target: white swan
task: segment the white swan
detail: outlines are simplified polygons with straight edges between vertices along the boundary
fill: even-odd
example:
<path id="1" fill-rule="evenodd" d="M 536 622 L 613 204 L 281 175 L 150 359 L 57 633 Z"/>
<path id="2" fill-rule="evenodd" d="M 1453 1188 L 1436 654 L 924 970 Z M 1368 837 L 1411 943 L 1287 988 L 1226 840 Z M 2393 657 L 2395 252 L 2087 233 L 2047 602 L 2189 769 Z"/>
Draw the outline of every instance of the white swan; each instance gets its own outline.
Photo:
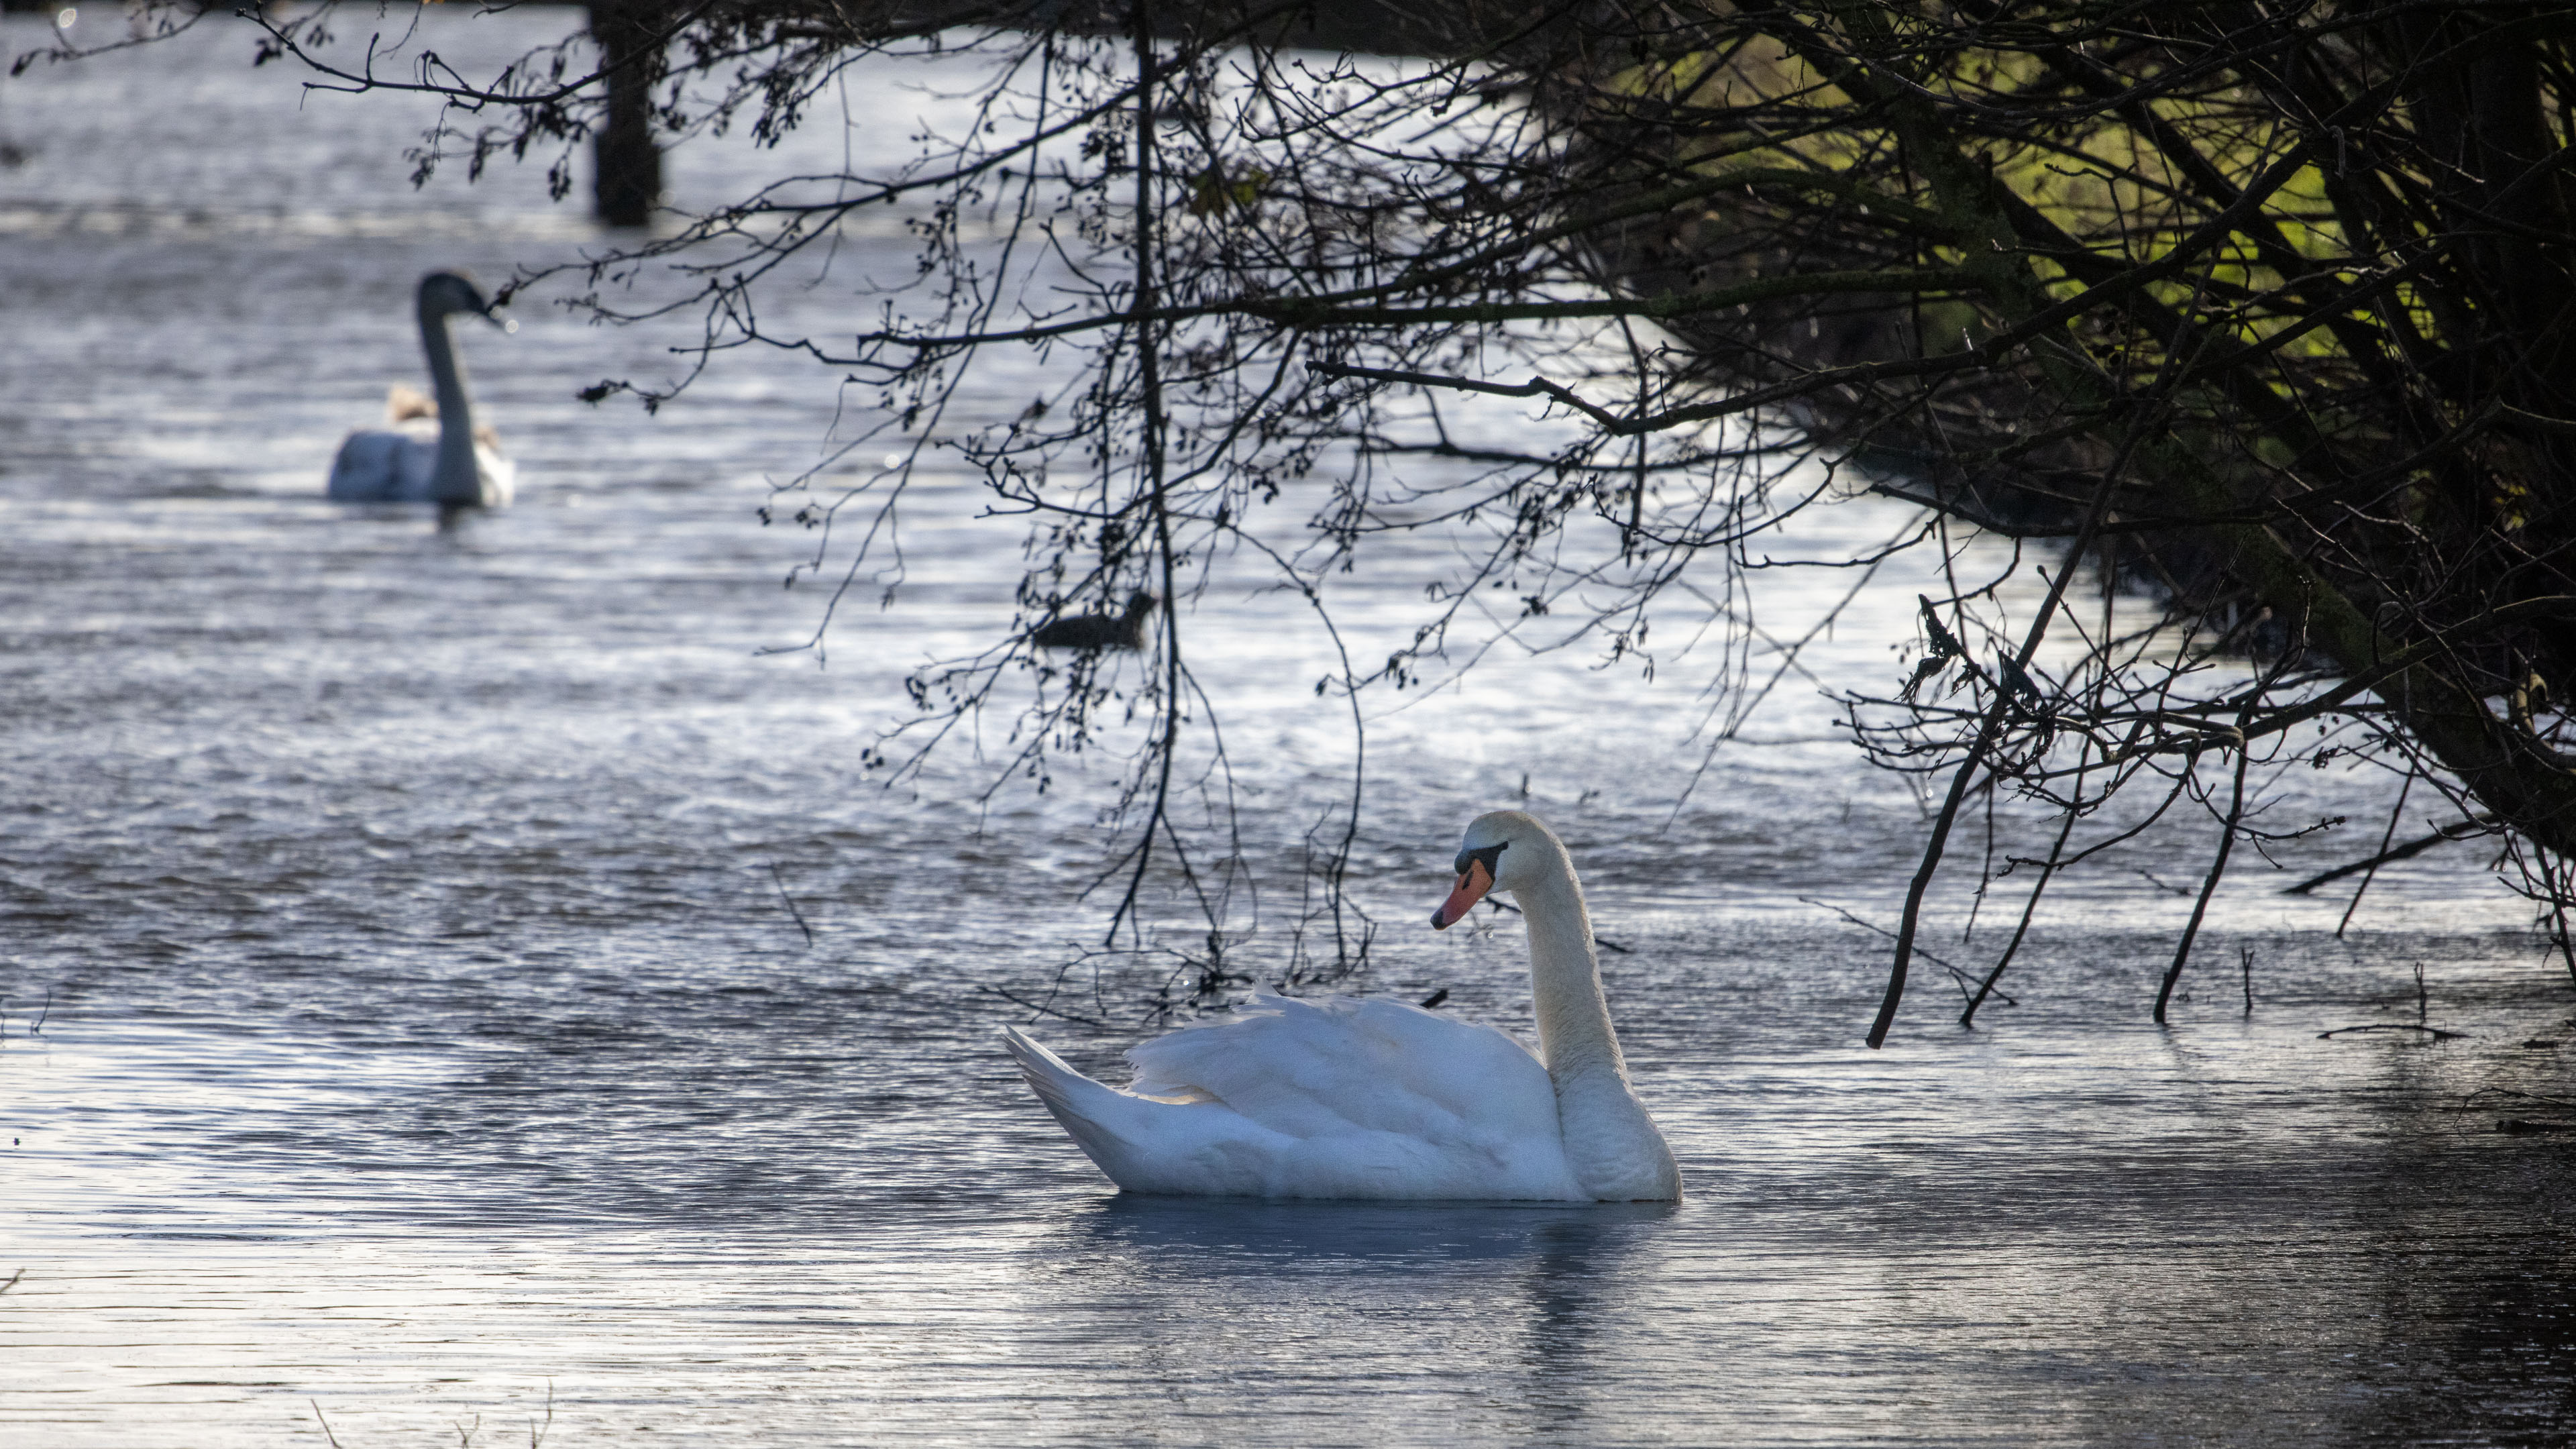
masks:
<path id="1" fill-rule="evenodd" d="M 1086 1078 L 1015 1027 L 1003 1033 L 1031 1087 L 1084 1151 L 1119 1187 L 1139 1193 L 1310 1198 L 1675 1201 L 1681 1194 L 1675 1161 L 1630 1084 L 1605 1002 L 1581 888 L 1561 841 L 1533 815 L 1502 810 L 1471 823 L 1456 862 L 1458 882 L 1431 922 L 1445 930 L 1491 889 L 1513 892 L 1526 918 L 1541 1056 L 1497 1030 L 1386 1000 L 1259 998 L 1224 1022 L 1180 1029 L 1128 1052 L 1137 1078 L 1123 1091 Z"/>
<path id="2" fill-rule="evenodd" d="M 475 426 L 462 367 L 455 353 L 448 320 L 457 313 L 475 314 L 506 328 L 474 283 L 459 273 L 439 270 L 422 278 L 417 295 L 418 319 L 436 394 L 434 402 L 408 386 L 396 384 L 388 398 L 388 428 L 352 432 L 337 453 L 329 478 L 328 498 L 344 502 L 434 502 L 449 506 L 501 507 L 512 501 L 516 466 L 500 453 L 492 430 Z"/>

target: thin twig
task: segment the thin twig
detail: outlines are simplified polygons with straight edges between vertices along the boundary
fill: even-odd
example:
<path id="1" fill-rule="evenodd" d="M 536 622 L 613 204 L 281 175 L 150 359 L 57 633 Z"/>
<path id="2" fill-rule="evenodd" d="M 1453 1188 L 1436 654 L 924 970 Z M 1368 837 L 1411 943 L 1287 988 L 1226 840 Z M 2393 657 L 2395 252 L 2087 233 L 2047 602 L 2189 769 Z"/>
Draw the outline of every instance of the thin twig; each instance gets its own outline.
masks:
<path id="1" fill-rule="evenodd" d="M 2079 813 L 2071 800 L 2049 856 L 2027 897 L 2014 933 L 2000 957 L 1983 979 L 1963 1010 L 1960 1020 L 1961 1026 L 1973 1028 L 1973 1018 L 2015 957 L 2026 936 L 2041 897 L 2063 860 L 2063 853 Z M 2089 739 L 2080 746 L 2075 795 L 2081 795 L 2084 759 L 2090 754 L 2091 743 Z"/>
<path id="2" fill-rule="evenodd" d="M 1620 954 L 1634 954 L 1634 947 L 1601 937 L 1596 934 L 1591 938 L 1596 947 Z M 1489 895 L 1484 902 L 1498 911 L 1518 915 L 1523 914 L 1520 908 L 1514 904 L 1496 899 Z"/>
<path id="3" fill-rule="evenodd" d="M 768 864 L 768 869 L 773 878 L 781 899 L 803 934 L 806 946 L 810 949 L 815 941 L 814 933 L 789 893 L 776 863 L 773 859 Z"/>
<path id="4" fill-rule="evenodd" d="M 2359 872 L 2374 871 L 2380 866 L 2409 858 L 2441 844 L 2462 839 L 2492 830 L 2497 822 L 2493 815 L 2482 815 L 2449 824 L 2430 834 L 2400 845 L 2384 848 L 2373 856 L 2341 866 L 2284 889 L 2281 893 L 2290 895 L 2305 894 L 2320 886 Z"/>
<path id="5" fill-rule="evenodd" d="M 2164 975 L 2153 1009 L 2153 1021 L 2160 1026 L 2166 1024 L 2168 1002 L 2187 962 L 2210 901 L 2223 876 L 2243 817 L 2245 781 L 2251 755 L 2251 750 L 2240 741 L 2234 770 L 2230 806 L 2223 822 L 2222 837 L 2168 971 Z"/>
<path id="6" fill-rule="evenodd" d="M 2507 1097 L 2520 1101 L 2537 1102 L 2553 1108 L 2576 1110 L 2576 1100 L 2499 1087 L 2485 1087 L 2468 1093 L 2462 1100 L 2462 1110 L 2478 1110 L 2478 1099 L 2490 1095 Z"/>
<path id="7" fill-rule="evenodd" d="M 1991 986 L 1991 980 L 1983 981 L 1917 943 L 1913 952 L 1931 961 L 1949 974 L 1960 988 L 1964 999 L 1969 999 L 1971 1012 Z M 1802 902 L 1834 911 L 1850 923 L 1884 937 L 1894 939 L 1895 934 L 1840 907 L 1814 898 L 1801 896 L 1797 898 Z M 2017 1000 L 1998 990 L 1992 992 L 2008 1006 L 2018 1006 Z M 1977 996 L 1969 998 L 1968 988 L 1971 983 L 1976 983 L 1981 987 Z"/>
<path id="8" fill-rule="evenodd" d="M 327 1442 L 335 1449 L 341 1449 L 335 1435 L 318 1405 L 317 1401 L 308 1396 L 308 1403 L 312 1408 L 325 1434 Z"/>
<path id="9" fill-rule="evenodd" d="M 977 989 L 992 995 L 998 996 L 1034 1011 L 1098 1028 L 1109 1029 L 1112 1024 L 1103 1020 L 1074 1013 L 1043 1003 L 1031 1001 L 1007 990 L 990 984 L 978 983 Z"/>
<path id="10" fill-rule="evenodd" d="M 2576 983 L 2576 937 L 2572 937 L 2567 911 L 2570 895 L 2576 895 L 2576 865 L 2563 853 L 2557 857 L 2557 871 L 2552 873 L 2546 851 L 2540 851 L 2543 879 L 2551 885 L 2550 902 L 2554 927 L 2554 941 L 2568 969 L 2571 983 Z M 2563 874 L 2566 878 L 2563 883 L 2558 877 Z"/>
<path id="11" fill-rule="evenodd" d="M 2379 856 L 2366 864 L 2363 879 L 2341 914 L 2334 937 L 2341 940 L 2375 878 Z M 2384 857 L 2403 814 L 2415 777 L 2410 770 L 2401 783 L 2400 793 L 2384 830 L 2379 855 Z"/>
<path id="12" fill-rule="evenodd" d="M 1165 625 L 1159 636 L 1164 674 L 1152 800 L 1139 834 L 1133 867 L 1120 902 L 1111 914 L 1103 946 L 1113 945 L 1122 922 L 1140 945 L 1144 936 L 1136 912 L 1159 832 L 1170 833 L 1171 784 L 1183 707 L 1181 644 L 1177 603 L 1179 593 L 1167 472 L 1165 403 L 1154 314 L 1158 301 L 1156 202 L 1157 172 L 1155 87 L 1160 61 L 1154 46 L 1153 16 L 1148 0 L 1136 0 L 1131 13 L 1131 39 L 1138 70 L 1134 94 L 1135 120 L 1134 289 L 1128 316 L 1135 336 L 1146 507 L 1153 526 L 1155 558 L 1166 603 Z M 1172 842 L 1176 858 L 1182 849 L 1176 835 Z"/>

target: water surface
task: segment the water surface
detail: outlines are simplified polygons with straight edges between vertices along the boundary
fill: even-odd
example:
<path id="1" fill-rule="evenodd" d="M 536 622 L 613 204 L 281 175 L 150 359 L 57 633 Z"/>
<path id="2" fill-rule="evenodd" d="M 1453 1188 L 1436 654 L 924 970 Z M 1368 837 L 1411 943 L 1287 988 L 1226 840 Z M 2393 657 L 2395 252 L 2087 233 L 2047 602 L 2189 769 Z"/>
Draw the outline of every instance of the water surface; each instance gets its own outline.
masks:
<path id="1" fill-rule="evenodd" d="M 1499 653 L 1466 685 L 1376 706 L 1357 902 L 1382 924 L 1367 988 L 1517 1027 L 1527 1014 L 1520 945 L 1507 921 L 1435 937 L 1420 925 L 1466 818 L 1523 799 L 1563 830 L 1588 875 L 1629 1058 L 1683 1165 L 1689 1200 L 1660 1209 L 1152 1202 L 1115 1195 L 1018 1085 L 992 1033 L 1030 1014 L 977 988 L 1064 992 L 1040 1034 L 1096 1069 L 1144 1031 L 1150 961 L 1058 972 L 1101 928 L 1078 889 L 1101 859 L 1114 758 L 978 806 L 987 768 L 961 752 L 894 794 L 868 783 L 856 757 L 901 710 L 901 672 L 1006 631 L 1019 542 L 962 476 L 926 478 L 896 607 L 844 613 L 829 665 L 755 651 L 805 637 L 819 601 L 778 585 L 804 541 L 754 520 L 767 485 L 820 457 L 837 401 L 829 377 L 746 356 L 652 420 L 572 400 L 583 383 L 670 367 L 667 336 L 593 329 L 532 300 L 519 335 L 464 338 L 479 397 L 523 466 L 523 505 L 443 536 L 422 513 L 331 509 L 317 497 L 332 447 L 418 369 L 407 291 L 433 265 L 505 274 L 603 242 L 524 174 L 410 191 L 400 153 L 421 118 L 397 103 L 306 97 L 220 26 L 183 45 L 5 83 L 0 130 L 28 159 L 0 175 L 0 689 L 0 1029 L 0 1410 L 11 1446 L 275 1445 L 349 1445 L 544 1442 L 947 1443 L 2554 1443 L 2576 1419 L 2576 1169 L 2566 1136 L 2495 1131 L 2569 1096 L 2576 1003 L 2466 847 L 2385 873 L 2341 940 L 2342 899 L 2285 900 L 2259 869 L 2225 889 L 2171 1030 L 2144 1019 L 2187 903 L 2143 879 L 2192 880 L 2209 833 L 2184 826 L 2067 885 L 1977 1032 L 1958 1030 L 1948 981 L 1926 969 L 1888 1051 L 1858 1046 L 1885 964 L 1879 941 L 1804 896 L 1886 923 L 1921 834 L 1917 801 L 1833 739 L 1831 707 L 1795 680 L 1693 781 L 1707 701 L 1687 658 L 1651 685 L 1580 656 Z M 1264 888 L 1243 959 L 1275 972 L 1295 925 L 1298 842 L 1344 789 L 1348 734 L 1310 689 L 1330 650 L 1244 577 L 1223 576 L 1187 617 L 1241 767 L 1246 851 Z M 1802 658 L 1834 682 L 1889 684 L 1915 588 L 1897 576 Z M 1362 642 L 1410 633 L 1419 575 L 1336 582 L 1335 607 Z M 427 19 L 439 48 L 469 59 L 569 26 L 569 11 Z M 2385 817 L 2378 782 L 2330 774 L 2270 783 L 2280 812 Z M 715 146 L 674 161 L 682 202 L 718 197 L 747 154 Z M 1848 585 L 1784 574 L 1764 605 L 1790 634 Z M 884 133 L 929 99 L 892 73 L 857 88 L 860 119 Z M 1803 547 L 1886 536 L 1902 516 L 1858 504 L 1821 514 Z M 1965 889 L 1942 900 L 1937 950 L 1982 963 L 2001 943 L 1992 918 L 1964 945 Z M 2285 871 L 2366 853 L 2359 826 L 2285 848 Z M 819 330 L 848 315 L 850 292 L 821 285 L 778 304 Z M 837 161 L 839 136 L 807 135 L 776 166 Z M 968 402 L 1016 409 L 1027 389 L 1003 375 Z M 909 265 L 891 224 L 874 260 Z"/>

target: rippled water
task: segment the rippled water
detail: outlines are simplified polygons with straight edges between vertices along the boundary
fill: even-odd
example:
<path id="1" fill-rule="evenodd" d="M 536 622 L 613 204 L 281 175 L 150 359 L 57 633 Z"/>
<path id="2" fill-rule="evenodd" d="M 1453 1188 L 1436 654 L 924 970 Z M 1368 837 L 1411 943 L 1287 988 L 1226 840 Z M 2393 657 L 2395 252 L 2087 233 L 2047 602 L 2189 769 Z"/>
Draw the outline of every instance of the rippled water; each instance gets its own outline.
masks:
<path id="1" fill-rule="evenodd" d="M 1025 1015 L 977 986 L 1041 991 L 1100 921 L 1075 895 L 1098 857 L 1108 762 L 979 811 L 964 755 L 902 795 L 863 782 L 856 754 L 899 709 L 902 668 L 1006 630 L 1018 539 L 956 478 L 925 489 L 898 606 L 844 615 L 829 667 L 753 651 L 804 637 L 818 600 L 777 586 L 802 544 L 753 522 L 764 481 L 814 459 L 835 405 L 829 378 L 745 358 L 652 421 L 572 401 L 581 383 L 667 367 L 664 336 L 594 330 L 531 303 L 517 337 L 466 336 L 478 394 L 522 463 L 523 506 L 444 536 L 416 512 L 342 512 L 317 500 L 331 447 L 419 368 L 404 299 L 421 270 L 462 263 L 492 276 L 597 243 L 528 176 L 408 191 L 399 154 L 419 118 L 396 102 L 308 98 L 225 28 L 183 45 L 0 84 L 0 306 L 0 688 L 0 1029 L 0 1438 L 13 1446 L 273 1445 L 450 1443 L 634 1444 L 663 1438 L 768 1443 L 2558 1443 L 2576 1420 L 2576 1138 L 2494 1130 L 2549 1110 L 2492 1091 L 2571 1095 L 2576 1004 L 2465 847 L 2388 872 L 2340 941 L 2341 900 L 2283 899 L 2256 869 L 2229 885 L 2170 1031 L 2144 1019 L 2185 903 L 2141 878 L 2190 879 L 2206 843 L 2185 827 L 2068 886 L 1975 1033 L 1959 1031 L 1927 971 L 1887 1052 L 1858 1046 L 1884 963 L 1877 940 L 1802 896 L 1886 922 L 1921 828 L 1911 796 L 1859 767 L 1807 685 L 1784 686 L 1675 816 L 1707 705 L 1688 660 L 1651 687 L 1570 656 L 1497 655 L 1478 679 L 1378 716 L 1359 902 L 1385 924 L 1365 987 L 1512 1024 L 1527 1010 L 1513 934 L 1421 928 L 1463 820 L 1528 792 L 1587 869 L 1631 1061 L 1683 1164 L 1690 1199 L 1669 1210 L 1176 1203 L 1115 1196 L 1018 1085 L 992 1033 Z M 1335 797 L 1349 742 L 1307 688 L 1327 654 L 1261 595 L 1220 586 L 1194 606 L 1192 633 L 1245 774 L 1247 849 L 1272 890 L 1247 960 L 1282 959 L 1300 835 Z M 1829 681 L 1885 682 L 1914 590 L 1900 577 L 1804 658 Z M 1080 1015 L 1040 1033 L 1094 1067 L 1141 1032 L 1142 970 L 1069 980 Z M 568 11 L 429 18 L 439 48 L 468 57 L 571 25 Z M 1418 577 L 1337 583 L 1337 608 L 1362 640 L 1409 631 Z M 2324 774 L 2271 785 L 2286 814 L 2388 809 L 2375 782 Z M 757 157 L 712 146 L 675 161 L 682 200 L 712 198 Z M 1898 514 L 1851 504 L 1812 525 L 1809 546 L 1893 532 Z M 1765 607 L 1793 627 L 1848 585 L 1788 575 Z M 851 101 L 879 124 L 927 101 L 881 71 Z M 2292 870 L 2364 852 L 2350 829 L 2287 849 Z M 1938 949 L 1991 960 L 1992 921 L 1965 947 L 1955 892 Z M 781 299 L 826 326 L 848 299 L 826 288 Z M 2452 1037 L 2319 1031 L 2424 1021 Z"/>

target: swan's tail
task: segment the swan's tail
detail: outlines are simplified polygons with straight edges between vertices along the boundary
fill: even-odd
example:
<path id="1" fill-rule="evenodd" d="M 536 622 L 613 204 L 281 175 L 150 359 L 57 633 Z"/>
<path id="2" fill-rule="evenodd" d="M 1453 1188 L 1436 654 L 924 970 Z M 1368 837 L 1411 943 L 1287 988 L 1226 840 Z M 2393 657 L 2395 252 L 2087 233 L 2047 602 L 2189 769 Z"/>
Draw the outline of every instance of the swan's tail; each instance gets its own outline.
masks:
<path id="1" fill-rule="evenodd" d="M 1061 1118 L 1072 1109 L 1078 1085 L 1096 1088 L 1100 1086 L 1073 1069 L 1050 1050 L 1013 1025 L 1002 1028 L 1004 1041 L 1028 1083 L 1046 1105 Z"/>
<path id="2" fill-rule="evenodd" d="M 1119 1170 L 1131 1151 L 1131 1143 L 1105 1120 L 1144 1104 L 1077 1072 L 1054 1053 L 1016 1027 L 1004 1027 L 1003 1038 L 1031 1088 L 1067 1132 L 1104 1173 L 1125 1185 Z"/>

